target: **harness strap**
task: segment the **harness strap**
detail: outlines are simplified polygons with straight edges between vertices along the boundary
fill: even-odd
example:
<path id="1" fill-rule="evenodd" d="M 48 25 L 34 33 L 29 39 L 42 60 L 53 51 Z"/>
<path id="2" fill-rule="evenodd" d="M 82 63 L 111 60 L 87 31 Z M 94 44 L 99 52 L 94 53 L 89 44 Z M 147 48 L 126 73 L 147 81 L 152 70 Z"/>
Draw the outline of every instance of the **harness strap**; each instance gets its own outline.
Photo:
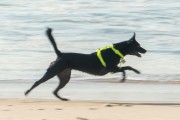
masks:
<path id="1" fill-rule="evenodd" d="M 124 56 L 118 49 L 117 49 L 113 47 L 115 46 L 112 45 L 108 46 L 101 48 L 97 50 L 97 56 L 99 59 L 101 63 L 104 67 L 106 67 L 106 63 L 103 58 L 101 52 L 102 50 L 111 49 L 112 49 L 114 53 L 118 55 L 121 59 L 120 63 L 125 63 L 126 62 Z"/>
<path id="2" fill-rule="evenodd" d="M 106 66 L 106 64 L 102 56 L 101 51 L 102 50 L 97 50 L 97 55 L 101 63 L 105 68 Z"/>

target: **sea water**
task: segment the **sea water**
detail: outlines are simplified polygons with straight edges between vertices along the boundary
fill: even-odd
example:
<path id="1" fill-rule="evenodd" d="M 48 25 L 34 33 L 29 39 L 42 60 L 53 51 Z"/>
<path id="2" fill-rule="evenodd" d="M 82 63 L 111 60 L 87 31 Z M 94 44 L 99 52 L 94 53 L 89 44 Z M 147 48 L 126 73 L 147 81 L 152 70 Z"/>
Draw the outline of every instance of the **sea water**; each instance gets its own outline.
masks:
<path id="1" fill-rule="evenodd" d="M 89 1 L 77 0 L 33 0 L 29 1 L 25 0 L 18 0 L 14 1 L 8 0 L 0 0 L 0 8 L 1 12 L 0 19 L 0 78 L 1 88 L 0 97 L 3 98 L 4 94 L 12 96 L 11 87 L 13 91 L 17 91 L 20 89 L 22 93 L 31 86 L 34 82 L 42 77 L 51 62 L 56 59 L 56 55 L 53 50 L 52 46 L 46 36 L 45 31 L 47 27 L 51 27 L 54 29 L 53 34 L 56 40 L 59 49 L 63 52 L 69 52 L 90 53 L 101 47 L 126 40 L 130 39 L 135 31 L 136 33 L 136 40 L 148 51 L 140 58 L 133 56 L 126 56 L 126 62 L 123 66 L 131 66 L 141 71 L 140 75 L 131 72 L 127 72 L 127 79 L 132 80 L 136 80 L 137 84 L 134 83 L 116 84 L 101 82 L 92 82 L 88 79 L 94 79 L 100 81 L 103 79 L 121 79 L 122 77 L 121 73 L 117 74 L 109 74 L 102 77 L 94 76 L 75 71 L 72 72 L 71 82 L 69 84 L 62 94 L 69 91 L 70 96 L 76 96 L 75 94 L 71 94 L 71 90 L 80 92 L 84 89 L 89 89 L 87 92 L 91 89 L 96 90 L 90 94 L 76 95 L 81 99 L 88 97 L 99 96 L 93 93 L 99 91 L 109 91 L 110 94 L 101 94 L 99 98 L 104 98 L 113 94 L 117 95 L 116 92 L 125 91 L 124 95 L 128 99 L 133 97 L 128 97 L 127 92 L 132 94 L 136 92 L 136 90 L 128 91 L 129 89 L 140 85 L 139 91 L 143 91 L 148 95 L 144 89 L 148 88 L 152 91 L 152 95 L 166 88 L 164 96 L 166 101 L 170 99 L 166 98 L 171 92 L 174 93 L 173 99 L 179 95 L 179 84 L 166 84 L 146 83 L 140 84 L 142 80 L 145 81 L 158 81 L 162 82 L 171 81 L 178 81 L 180 78 L 180 66 L 179 62 L 180 56 L 180 22 L 179 24 L 180 18 L 180 4 L 179 0 L 112 0 L 93 0 Z M 57 84 L 58 81 L 56 77 L 46 83 L 49 84 Z M 88 87 L 91 83 L 96 89 Z M 154 85 L 157 89 L 157 92 L 153 92 Z M 122 97 L 113 97 L 113 99 L 122 99 Z M 107 89 L 110 87 L 114 88 L 113 91 Z M 42 90 L 48 90 L 51 85 Z M 26 87 L 19 88 L 21 84 Z M 153 97 L 155 100 L 158 94 Z M 143 100 L 147 98 L 148 97 L 144 97 Z M 123 96 L 121 93 L 119 96 Z M 174 86 L 176 91 L 174 91 Z"/>

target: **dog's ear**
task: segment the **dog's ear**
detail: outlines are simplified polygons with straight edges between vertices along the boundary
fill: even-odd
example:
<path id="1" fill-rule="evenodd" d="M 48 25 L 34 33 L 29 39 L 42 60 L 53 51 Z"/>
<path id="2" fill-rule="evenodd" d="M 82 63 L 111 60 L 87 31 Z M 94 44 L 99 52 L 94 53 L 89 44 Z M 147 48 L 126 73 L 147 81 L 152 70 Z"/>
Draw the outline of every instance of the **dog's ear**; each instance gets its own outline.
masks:
<path id="1" fill-rule="evenodd" d="M 136 35 L 135 31 L 134 34 L 132 38 L 130 39 L 133 41 L 137 40 L 135 39 Z"/>
<path id="2" fill-rule="evenodd" d="M 135 36 L 136 38 L 136 33 L 134 31 L 134 34 L 131 39 L 128 40 L 131 42 L 136 41 Z"/>

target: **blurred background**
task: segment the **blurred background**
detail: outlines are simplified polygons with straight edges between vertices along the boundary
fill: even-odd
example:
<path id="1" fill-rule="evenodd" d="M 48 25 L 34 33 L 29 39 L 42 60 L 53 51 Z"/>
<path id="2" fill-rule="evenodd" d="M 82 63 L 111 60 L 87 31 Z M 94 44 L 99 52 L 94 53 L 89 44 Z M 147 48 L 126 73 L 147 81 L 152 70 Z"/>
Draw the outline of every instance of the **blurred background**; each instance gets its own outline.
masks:
<path id="1" fill-rule="evenodd" d="M 52 46 L 46 36 L 45 31 L 47 27 L 51 27 L 54 29 L 53 33 L 59 48 L 62 52 L 71 52 L 90 53 L 101 47 L 130 39 L 135 31 L 136 33 L 136 40 L 148 51 L 140 59 L 135 56 L 126 56 L 126 63 L 122 66 L 129 65 L 140 70 L 142 74 L 138 75 L 132 72 L 128 72 L 128 80 L 161 81 L 176 81 L 180 80 L 180 66 L 179 62 L 180 56 L 180 21 L 180 4 L 179 0 L 100 0 L 91 0 L 87 1 L 81 0 L 19 0 L 14 1 L 10 0 L 0 0 L 0 12 L 1 10 L 0 20 L 0 81 L 5 82 L 14 83 L 17 81 L 21 83 L 28 82 L 32 83 L 42 77 L 51 62 L 56 59 L 56 55 L 53 50 Z M 83 73 L 77 71 L 73 71 L 72 76 L 73 81 L 94 79 L 96 80 L 113 78 L 116 79 L 121 79 L 121 73 L 117 74 L 110 74 L 102 77 L 94 76 Z M 56 81 L 58 79 L 55 77 L 51 82 Z"/>

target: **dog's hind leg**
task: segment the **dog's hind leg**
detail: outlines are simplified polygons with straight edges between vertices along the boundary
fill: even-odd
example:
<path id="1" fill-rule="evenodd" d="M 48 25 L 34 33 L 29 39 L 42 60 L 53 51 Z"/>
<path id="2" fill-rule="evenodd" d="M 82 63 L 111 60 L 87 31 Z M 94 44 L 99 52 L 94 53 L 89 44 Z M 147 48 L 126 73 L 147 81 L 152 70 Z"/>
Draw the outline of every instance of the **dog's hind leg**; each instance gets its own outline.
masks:
<path id="1" fill-rule="evenodd" d="M 41 79 L 35 82 L 31 88 L 25 92 L 25 95 L 27 95 L 36 87 L 42 83 L 46 82 L 48 80 L 56 75 L 57 74 L 54 74 L 49 71 L 47 71 Z"/>
<path id="2" fill-rule="evenodd" d="M 58 94 L 58 91 L 61 89 L 69 82 L 71 74 L 71 69 L 66 69 L 64 70 L 58 74 L 57 75 L 58 79 L 59 77 L 59 84 L 57 88 L 56 88 L 54 92 L 53 92 L 56 97 L 64 101 L 68 101 L 68 99 L 60 97 Z"/>
<path id="3" fill-rule="evenodd" d="M 67 66 L 65 61 L 61 59 L 61 60 L 56 61 L 52 63 L 51 64 L 47 71 L 41 79 L 35 82 L 31 88 L 25 92 L 25 95 L 27 95 L 36 87 L 42 83 L 43 83 L 50 79 L 56 75 L 60 72 L 64 70 Z"/>

